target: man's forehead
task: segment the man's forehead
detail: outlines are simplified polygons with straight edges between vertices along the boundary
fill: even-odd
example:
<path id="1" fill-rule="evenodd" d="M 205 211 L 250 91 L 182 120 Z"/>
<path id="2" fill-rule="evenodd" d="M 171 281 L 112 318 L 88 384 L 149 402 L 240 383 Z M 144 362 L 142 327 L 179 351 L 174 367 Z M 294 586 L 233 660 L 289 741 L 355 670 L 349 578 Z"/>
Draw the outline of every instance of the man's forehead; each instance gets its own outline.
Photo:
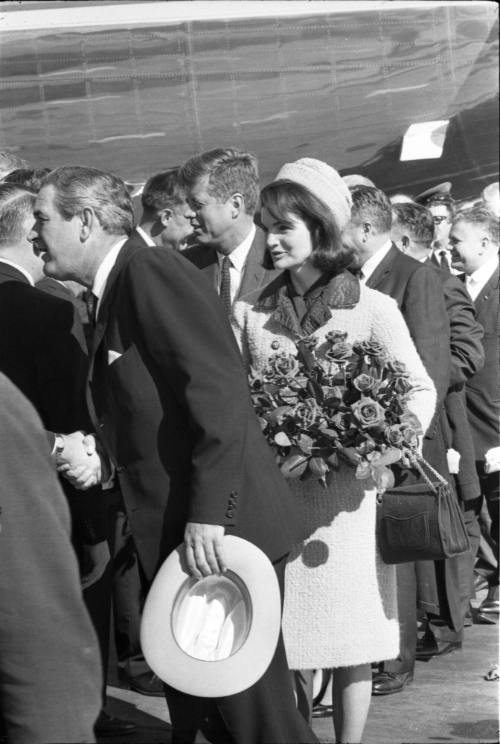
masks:
<path id="1" fill-rule="evenodd" d="M 54 187 L 50 184 L 41 188 L 36 197 L 35 206 L 35 210 L 40 210 L 52 207 L 54 199 L 55 191 Z"/>
<path id="2" fill-rule="evenodd" d="M 442 204 L 433 204 L 428 207 L 428 208 L 434 216 L 448 216 L 449 212 L 449 211 L 446 205 Z"/>

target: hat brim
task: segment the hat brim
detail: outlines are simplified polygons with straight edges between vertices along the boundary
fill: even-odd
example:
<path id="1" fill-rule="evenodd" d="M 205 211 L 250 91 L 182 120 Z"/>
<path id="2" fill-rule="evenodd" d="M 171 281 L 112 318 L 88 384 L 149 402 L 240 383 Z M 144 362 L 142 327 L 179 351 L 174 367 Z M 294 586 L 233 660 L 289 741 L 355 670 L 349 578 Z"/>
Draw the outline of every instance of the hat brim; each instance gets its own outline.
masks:
<path id="1" fill-rule="evenodd" d="M 451 189 L 452 185 L 451 182 L 444 182 L 428 189 L 414 197 L 414 202 L 420 202 L 434 195 L 441 194 L 450 194 Z"/>
<path id="2" fill-rule="evenodd" d="M 141 622 L 141 644 L 144 657 L 154 673 L 169 685 L 182 692 L 199 697 L 221 697 L 235 694 L 249 688 L 262 677 L 271 662 L 277 646 L 281 621 L 281 601 L 278 581 L 273 566 L 265 554 L 253 544 L 239 537 L 229 535 L 224 537 L 223 546 L 227 566 L 245 586 L 251 603 L 251 619 L 247 636 L 240 648 L 227 658 L 215 661 L 200 660 L 189 655 L 180 647 L 174 636 L 172 620 L 174 607 L 181 588 L 191 578 L 186 568 L 184 543 L 169 555 L 156 576 L 146 599 Z"/>

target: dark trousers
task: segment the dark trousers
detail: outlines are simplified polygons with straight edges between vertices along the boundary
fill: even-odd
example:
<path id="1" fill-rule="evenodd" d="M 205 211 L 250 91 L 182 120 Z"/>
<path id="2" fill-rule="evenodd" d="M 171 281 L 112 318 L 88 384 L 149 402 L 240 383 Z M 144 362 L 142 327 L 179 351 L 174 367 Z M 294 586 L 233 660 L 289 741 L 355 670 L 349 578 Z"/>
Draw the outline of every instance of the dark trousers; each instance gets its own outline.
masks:
<path id="1" fill-rule="evenodd" d="M 282 636 L 281 632 L 277 648 L 268 670 L 261 679 L 250 688 L 238 694 L 221 698 L 200 698 L 191 696 L 166 686 L 166 697 L 173 729 L 172 744 L 190 744 L 201 742 L 212 742 L 216 744 L 307 744 L 318 740 L 296 707 Z M 284 576 L 285 558 L 274 565 L 282 593 Z"/>
<path id="2" fill-rule="evenodd" d="M 117 508 L 114 531 L 113 582 L 112 588 L 113 602 L 113 618 L 116 649 L 120 676 L 126 681 L 150 670 L 143 656 L 140 644 L 140 626 L 142 609 L 147 591 L 147 584 L 141 570 L 128 518 L 123 505 Z"/>
<path id="3" fill-rule="evenodd" d="M 476 517 L 480 521 L 483 502 L 486 507 L 488 516 L 491 523 L 487 529 L 481 528 L 484 538 L 489 546 L 495 560 L 496 564 L 490 567 L 486 574 L 490 586 L 496 586 L 500 583 L 499 576 L 499 504 L 500 482 L 500 472 L 486 474 L 484 471 L 484 463 L 481 461 L 476 461 L 476 467 L 480 481 L 482 494 L 481 499 L 477 501 L 476 508 Z"/>

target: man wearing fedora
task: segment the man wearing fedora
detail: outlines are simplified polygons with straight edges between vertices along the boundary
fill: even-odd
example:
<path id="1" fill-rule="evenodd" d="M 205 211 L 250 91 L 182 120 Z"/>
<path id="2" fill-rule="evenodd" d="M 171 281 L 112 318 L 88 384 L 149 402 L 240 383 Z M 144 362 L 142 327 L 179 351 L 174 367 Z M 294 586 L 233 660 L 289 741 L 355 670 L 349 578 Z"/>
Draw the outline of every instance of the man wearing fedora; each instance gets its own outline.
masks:
<path id="1" fill-rule="evenodd" d="M 32 234 L 43 254 L 46 275 L 61 279 L 70 277 L 88 286 L 97 298 L 96 325 L 89 377 L 87 399 L 103 466 L 109 461 L 121 490 L 144 574 L 151 582 L 164 558 L 184 541 L 186 564 L 196 579 L 225 571 L 224 534 L 243 538 L 260 548 L 273 564 L 282 586 L 285 558 L 294 542 L 302 538 L 300 522 L 291 508 L 289 492 L 263 436 L 252 409 L 242 361 L 224 310 L 200 272 L 180 254 L 155 247 L 144 250 L 128 240 L 133 224 L 132 205 L 124 183 L 111 174 L 79 166 L 64 166 L 48 174 L 35 203 L 36 222 Z M 175 744 L 199 741 L 239 744 L 310 742 L 318 741 L 296 709 L 281 634 L 276 651 L 263 677 L 244 692 L 216 699 L 193 696 L 165 686 Z M 67 474 L 84 487 L 98 480 L 98 473 L 70 467 Z"/>

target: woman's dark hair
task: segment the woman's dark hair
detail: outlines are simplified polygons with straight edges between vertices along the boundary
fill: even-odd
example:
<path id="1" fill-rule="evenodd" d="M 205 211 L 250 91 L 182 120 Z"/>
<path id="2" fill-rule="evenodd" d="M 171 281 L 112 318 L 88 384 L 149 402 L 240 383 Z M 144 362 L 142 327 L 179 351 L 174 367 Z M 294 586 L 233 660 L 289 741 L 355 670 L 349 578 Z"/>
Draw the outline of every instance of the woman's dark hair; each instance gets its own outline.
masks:
<path id="1" fill-rule="evenodd" d="M 273 218 L 286 222 L 290 214 L 302 220 L 306 225 L 311 235 L 312 249 L 311 264 L 322 272 L 332 276 L 339 273 L 350 265 L 353 259 L 353 249 L 343 245 L 340 231 L 335 218 L 328 206 L 302 185 L 290 180 L 281 179 L 265 186 L 261 192 L 261 206 L 266 208 Z"/>

